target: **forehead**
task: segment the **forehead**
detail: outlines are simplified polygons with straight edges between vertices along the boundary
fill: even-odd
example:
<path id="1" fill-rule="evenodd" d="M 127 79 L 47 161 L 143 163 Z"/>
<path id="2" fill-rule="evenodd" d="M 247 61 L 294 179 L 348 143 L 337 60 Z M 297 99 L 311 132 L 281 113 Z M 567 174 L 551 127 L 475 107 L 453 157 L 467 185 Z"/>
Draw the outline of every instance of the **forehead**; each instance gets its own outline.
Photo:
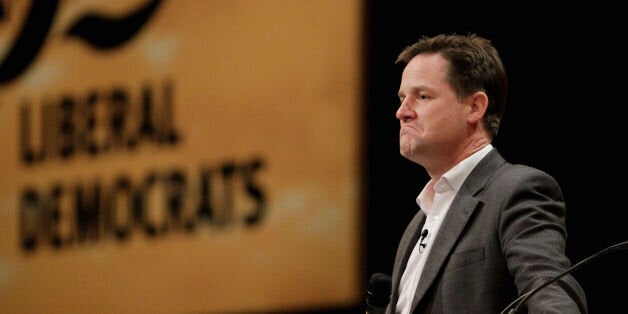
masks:
<path id="1" fill-rule="evenodd" d="M 401 88 L 408 87 L 416 88 L 417 87 L 434 88 L 440 85 L 449 85 L 447 79 L 447 72 L 449 69 L 449 62 L 439 54 L 420 54 L 411 59 L 404 69 L 401 78 Z"/>
<path id="2" fill-rule="evenodd" d="M 402 76 L 402 80 L 427 79 L 438 79 L 445 80 L 449 66 L 449 62 L 439 54 L 419 54 L 410 60 L 404 69 Z"/>

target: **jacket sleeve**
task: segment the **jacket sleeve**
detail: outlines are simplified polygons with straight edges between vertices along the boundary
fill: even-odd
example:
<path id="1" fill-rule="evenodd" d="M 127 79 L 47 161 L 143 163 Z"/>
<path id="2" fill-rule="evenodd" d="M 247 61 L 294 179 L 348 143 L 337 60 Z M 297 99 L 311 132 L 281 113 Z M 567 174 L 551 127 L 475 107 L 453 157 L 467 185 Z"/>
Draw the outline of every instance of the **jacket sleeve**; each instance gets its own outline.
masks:
<path id="1" fill-rule="evenodd" d="M 503 253 L 508 267 L 520 295 L 537 287 L 558 275 L 572 265 L 565 253 L 567 235 L 565 218 L 566 210 L 564 198 L 560 187 L 553 177 L 539 170 L 524 166 L 515 166 L 495 179 L 492 183 L 500 185 L 499 189 L 503 200 L 499 231 Z M 527 308 L 529 313 L 587 313 L 585 292 L 572 276 L 568 275 L 548 286 L 529 299 L 521 309 Z"/>

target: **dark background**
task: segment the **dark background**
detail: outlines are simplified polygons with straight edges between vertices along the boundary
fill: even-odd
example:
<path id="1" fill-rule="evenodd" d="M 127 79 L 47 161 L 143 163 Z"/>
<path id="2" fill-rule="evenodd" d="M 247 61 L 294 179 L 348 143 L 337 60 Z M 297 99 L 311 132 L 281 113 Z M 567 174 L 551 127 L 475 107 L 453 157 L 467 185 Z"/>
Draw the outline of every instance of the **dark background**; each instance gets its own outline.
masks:
<path id="1" fill-rule="evenodd" d="M 493 144 L 509 162 L 527 164 L 548 172 L 556 178 L 563 189 L 567 205 L 568 246 L 567 255 L 576 263 L 612 245 L 628 240 L 624 200 L 626 168 L 624 153 L 626 90 L 626 31 L 624 11 L 600 2 L 549 8 L 541 3 L 504 3 L 503 7 L 475 2 L 463 5 L 447 2 L 398 2 L 367 0 L 365 21 L 366 81 L 364 88 L 365 118 L 365 171 L 366 177 L 365 200 L 366 222 L 364 292 L 370 275 L 377 272 L 391 273 L 397 244 L 405 227 L 417 209 L 415 199 L 428 178 L 423 169 L 400 156 L 398 145 L 398 122 L 393 115 L 398 105 L 397 92 L 402 66 L 394 64 L 397 54 L 421 36 L 455 32 L 459 34 L 476 33 L 490 39 L 499 50 L 507 71 L 510 85 L 507 108 L 500 132 Z M 609 313 L 624 308 L 624 299 L 628 294 L 628 252 L 618 251 L 601 257 L 573 272 L 587 293 L 590 313 Z M 330 309 L 321 312 L 364 313 L 363 303 L 352 308 Z"/>

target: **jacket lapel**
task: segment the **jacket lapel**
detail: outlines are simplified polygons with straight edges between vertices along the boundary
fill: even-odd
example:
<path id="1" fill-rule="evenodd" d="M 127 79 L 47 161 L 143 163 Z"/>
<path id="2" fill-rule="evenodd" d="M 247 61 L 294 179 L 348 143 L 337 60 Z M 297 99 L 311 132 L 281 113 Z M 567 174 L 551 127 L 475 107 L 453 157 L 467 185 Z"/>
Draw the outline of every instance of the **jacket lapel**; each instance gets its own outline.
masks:
<path id="1" fill-rule="evenodd" d="M 433 245 L 425 265 L 414 296 L 412 306 L 413 310 L 431 285 L 441 268 L 444 267 L 445 261 L 450 254 L 455 243 L 465 226 L 471 215 L 479 203 L 479 201 L 469 195 L 459 195 L 455 199 L 450 208 L 445 219 L 440 227 L 439 231 L 432 244 Z"/>
<path id="2" fill-rule="evenodd" d="M 450 208 L 440 227 L 439 231 L 433 241 L 431 250 L 425 265 L 414 296 L 412 306 L 413 311 L 424 296 L 429 288 L 433 283 L 437 275 L 445 265 L 445 261 L 449 257 L 456 242 L 469 219 L 481 201 L 475 197 L 485 186 L 492 173 L 506 161 L 494 148 L 474 169 L 469 175 L 461 187 L 452 203 Z"/>

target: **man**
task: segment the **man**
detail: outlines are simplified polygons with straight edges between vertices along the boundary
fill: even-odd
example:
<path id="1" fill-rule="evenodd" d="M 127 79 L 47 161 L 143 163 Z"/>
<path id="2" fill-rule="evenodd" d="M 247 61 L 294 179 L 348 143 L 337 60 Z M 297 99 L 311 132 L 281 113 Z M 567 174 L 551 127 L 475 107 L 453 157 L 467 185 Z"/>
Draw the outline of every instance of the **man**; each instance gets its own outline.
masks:
<path id="1" fill-rule="evenodd" d="M 388 313 L 499 313 L 520 295 L 539 286 L 567 269 L 572 264 L 565 254 L 567 235 L 565 221 L 566 209 L 562 191 L 553 177 L 535 168 L 508 163 L 491 144 L 497 134 L 506 103 L 507 87 L 506 73 L 498 53 L 489 40 L 473 34 L 466 36 L 453 34 L 424 37 L 401 52 L 396 61 L 405 63 L 398 94 L 401 103 L 395 115 L 400 121 L 399 145 L 401 155 L 423 167 L 431 178 L 416 199 L 420 209 L 405 230 L 398 248 L 392 275 L 392 295 Z M 585 293 L 572 276 L 566 276 L 542 290 L 527 301 L 522 308 L 527 313 L 587 313 Z"/>

